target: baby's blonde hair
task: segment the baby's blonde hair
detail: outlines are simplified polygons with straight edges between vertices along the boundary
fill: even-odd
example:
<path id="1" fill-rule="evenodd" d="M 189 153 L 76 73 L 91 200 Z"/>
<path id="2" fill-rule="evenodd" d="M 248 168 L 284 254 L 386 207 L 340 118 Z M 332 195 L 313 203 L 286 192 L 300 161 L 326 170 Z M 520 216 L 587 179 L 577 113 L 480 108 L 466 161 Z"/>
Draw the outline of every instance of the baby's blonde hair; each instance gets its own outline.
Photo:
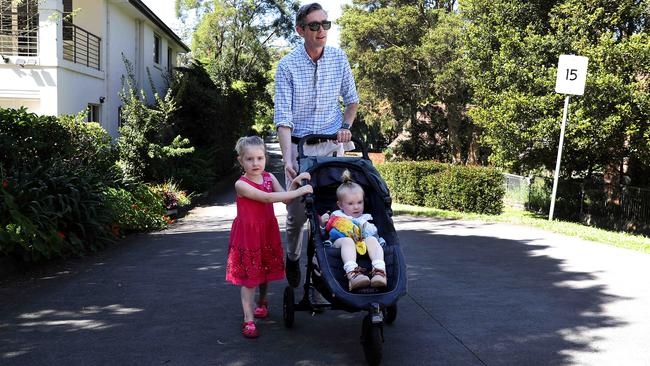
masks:
<path id="1" fill-rule="evenodd" d="M 239 157 L 243 157 L 246 148 L 251 147 L 261 147 L 264 151 L 265 156 L 266 154 L 266 150 L 265 145 L 263 139 L 258 136 L 248 136 L 239 138 L 236 144 L 235 149 L 236 152 Z"/>
<path id="2" fill-rule="evenodd" d="M 342 174 L 341 178 L 342 182 L 339 186 L 336 191 L 337 199 L 341 199 L 345 193 L 356 191 L 360 191 L 363 195 L 364 193 L 363 188 L 357 183 L 352 180 L 351 172 L 347 168 Z"/>

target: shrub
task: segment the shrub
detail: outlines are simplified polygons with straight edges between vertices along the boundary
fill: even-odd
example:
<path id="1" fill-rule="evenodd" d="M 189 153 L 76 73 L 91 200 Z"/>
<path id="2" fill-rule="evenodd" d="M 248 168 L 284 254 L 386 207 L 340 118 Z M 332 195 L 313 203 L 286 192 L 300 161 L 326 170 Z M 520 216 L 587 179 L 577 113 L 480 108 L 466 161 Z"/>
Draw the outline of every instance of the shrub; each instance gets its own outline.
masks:
<path id="1" fill-rule="evenodd" d="M 503 184 L 503 175 L 498 171 L 490 168 L 457 166 L 452 166 L 448 169 L 426 177 L 422 185 L 425 191 L 424 196 L 424 206 L 449 210 L 487 214 L 501 214 L 503 207 L 503 198 L 505 191 Z"/>
<path id="2" fill-rule="evenodd" d="M 104 199 L 112 216 L 112 222 L 125 232 L 137 232 L 162 229 L 167 225 L 168 220 L 165 216 L 165 209 L 163 205 L 163 198 L 161 194 L 152 190 L 145 184 L 138 183 L 130 186 L 128 190 L 124 188 L 108 188 L 105 193 Z"/>
<path id="3" fill-rule="evenodd" d="M 34 261 L 55 256 L 65 256 L 98 249 L 108 242 L 114 239 L 109 229 L 110 216 L 104 206 L 101 192 L 103 184 L 96 177 L 71 171 L 60 163 L 52 166 L 36 166 L 30 171 L 21 171 L 3 180 L 7 182 L 0 190 L 1 201 L 0 208 L 0 252 L 18 254 L 26 261 Z"/>
<path id="4" fill-rule="evenodd" d="M 123 124 L 120 128 L 120 136 L 118 140 L 120 164 L 126 177 L 141 181 L 162 182 L 171 177 L 171 171 L 179 158 L 194 151 L 187 139 L 175 134 L 171 119 L 172 113 L 177 109 L 176 104 L 171 95 L 171 89 L 162 99 L 158 94 L 154 94 L 155 104 L 149 107 L 143 90 L 136 91 L 132 65 L 124 58 L 128 74 L 123 80 L 123 89 L 120 93 L 120 97 L 123 103 L 121 116 Z"/>
<path id="5" fill-rule="evenodd" d="M 497 214 L 502 211 L 504 192 L 502 173 L 492 168 L 462 166 L 433 162 L 387 162 L 376 167 L 386 182 L 391 192 L 391 196 L 395 202 L 406 204 L 480 213 Z"/>
<path id="6" fill-rule="evenodd" d="M 67 116 L 59 119 L 49 116 L 38 116 L 23 109 L 0 109 L 0 142 L 4 148 L 0 152 L 0 173 L 3 183 L 0 193 L 0 252 L 21 256 L 25 261 L 79 253 L 89 250 L 95 250 L 113 239 L 109 229 L 110 217 L 102 202 L 102 190 L 116 181 L 116 170 L 114 166 L 116 151 L 107 134 L 98 124 L 82 122 L 80 116 Z"/>
<path id="7" fill-rule="evenodd" d="M 446 168 L 445 164 L 433 162 L 390 162 L 392 163 L 381 164 L 376 167 L 391 190 L 391 195 L 394 201 L 400 203 L 421 206 L 424 204 L 424 193 L 422 183 L 424 177 L 434 174 Z"/>
<path id="8" fill-rule="evenodd" d="M 171 210 L 176 209 L 180 207 L 186 206 L 191 204 L 191 200 L 185 191 L 181 190 L 177 184 L 171 180 L 170 180 L 162 184 L 152 186 L 151 190 L 159 194 L 163 197 L 163 205 L 166 210 Z"/>
<path id="9" fill-rule="evenodd" d="M 272 123 L 272 119 L 264 119 L 272 115 L 272 110 L 268 109 L 269 102 L 265 102 L 256 87 L 263 84 L 235 82 L 228 84 L 224 78 L 212 78 L 201 62 L 195 61 L 189 67 L 177 68 L 178 75 L 171 87 L 174 98 L 183 107 L 174 111 L 173 116 L 175 132 L 189 139 L 190 143 L 196 149 L 194 154 L 186 156 L 176 170 L 174 176 L 181 187 L 193 191 L 203 192 L 213 187 L 217 180 L 232 172 L 235 165 L 234 146 L 238 138 L 250 131 L 255 120 L 258 124 L 258 129 L 268 132 L 268 128 Z"/>

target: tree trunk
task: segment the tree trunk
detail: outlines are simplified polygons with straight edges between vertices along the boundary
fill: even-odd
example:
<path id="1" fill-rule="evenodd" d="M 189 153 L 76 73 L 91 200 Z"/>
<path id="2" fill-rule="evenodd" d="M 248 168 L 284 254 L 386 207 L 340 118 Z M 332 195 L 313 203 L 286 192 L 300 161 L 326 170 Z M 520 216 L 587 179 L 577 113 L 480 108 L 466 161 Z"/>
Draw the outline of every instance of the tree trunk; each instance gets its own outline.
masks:
<path id="1" fill-rule="evenodd" d="M 468 135 L 469 141 L 468 146 L 468 150 L 467 165 L 479 165 L 479 142 L 480 130 L 476 125 L 472 124 L 470 128 L 470 132 Z"/>
<path id="2" fill-rule="evenodd" d="M 452 157 L 452 164 L 462 164 L 462 150 L 461 127 L 463 115 L 462 111 L 464 107 L 451 104 L 446 105 L 447 113 L 448 135 L 448 140 Z"/>

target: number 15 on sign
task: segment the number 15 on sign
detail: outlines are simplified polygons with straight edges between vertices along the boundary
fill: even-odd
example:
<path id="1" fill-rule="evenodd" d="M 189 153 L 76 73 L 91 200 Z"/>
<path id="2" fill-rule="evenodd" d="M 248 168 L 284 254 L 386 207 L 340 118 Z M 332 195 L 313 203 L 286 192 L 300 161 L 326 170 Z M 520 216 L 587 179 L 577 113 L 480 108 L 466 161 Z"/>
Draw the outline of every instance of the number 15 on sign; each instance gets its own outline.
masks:
<path id="1" fill-rule="evenodd" d="M 571 55 L 560 55 L 559 59 L 555 90 L 557 93 L 575 95 L 583 95 L 585 86 L 587 71 L 588 59 L 587 57 Z"/>
<path id="2" fill-rule="evenodd" d="M 558 65 L 556 80 L 556 85 L 555 92 L 567 95 L 565 99 L 563 117 L 561 128 L 560 138 L 556 163 L 549 215 L 549 220 L 553 220 L 555 201 L 557 190 L 563 143 L 568 112 L 568 108 L 570 95 L 583 95 L 586 82 L 588 59 L 587 57 L 571 55 L 560 55 Z"/>

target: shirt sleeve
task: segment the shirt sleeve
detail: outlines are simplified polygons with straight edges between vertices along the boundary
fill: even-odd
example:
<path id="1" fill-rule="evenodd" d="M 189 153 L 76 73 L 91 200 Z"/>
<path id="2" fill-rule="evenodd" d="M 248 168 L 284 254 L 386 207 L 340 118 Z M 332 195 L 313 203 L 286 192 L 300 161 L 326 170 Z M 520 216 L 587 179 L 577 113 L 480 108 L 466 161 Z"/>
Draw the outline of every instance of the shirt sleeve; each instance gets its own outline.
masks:
<path id="1" fill-rule="evenodd" d="M 377 227 L 373 224 L 368 221 L 372 220 L 372 216 L 369 214 L 364 214 L 358 218 L 365 224 L 365 228 L 364 233 L 366 237 L 369 236 L 376 236 L 378 232 Z"/>
<path id="2" fill-rule="evenodd" d="M 287 68 L 282 62 L 278 66 L 275 77 L 275 90 L 274 113 L 274 123 L 277 128 L 281 126 L 286 126 L 292 129 L 294 128 L 292 110 L 292 106 L 293 86 L 291 76 Z"/>
<path id="3" fill-rule="evenodd" d="M 346 54 L 342 50 L 343 73 L 340 93 L 343 99 L 343 102 L 346 106 L 350 104 L 359 103 L 359 99 L 356 88 L 354 77 Z"/>

